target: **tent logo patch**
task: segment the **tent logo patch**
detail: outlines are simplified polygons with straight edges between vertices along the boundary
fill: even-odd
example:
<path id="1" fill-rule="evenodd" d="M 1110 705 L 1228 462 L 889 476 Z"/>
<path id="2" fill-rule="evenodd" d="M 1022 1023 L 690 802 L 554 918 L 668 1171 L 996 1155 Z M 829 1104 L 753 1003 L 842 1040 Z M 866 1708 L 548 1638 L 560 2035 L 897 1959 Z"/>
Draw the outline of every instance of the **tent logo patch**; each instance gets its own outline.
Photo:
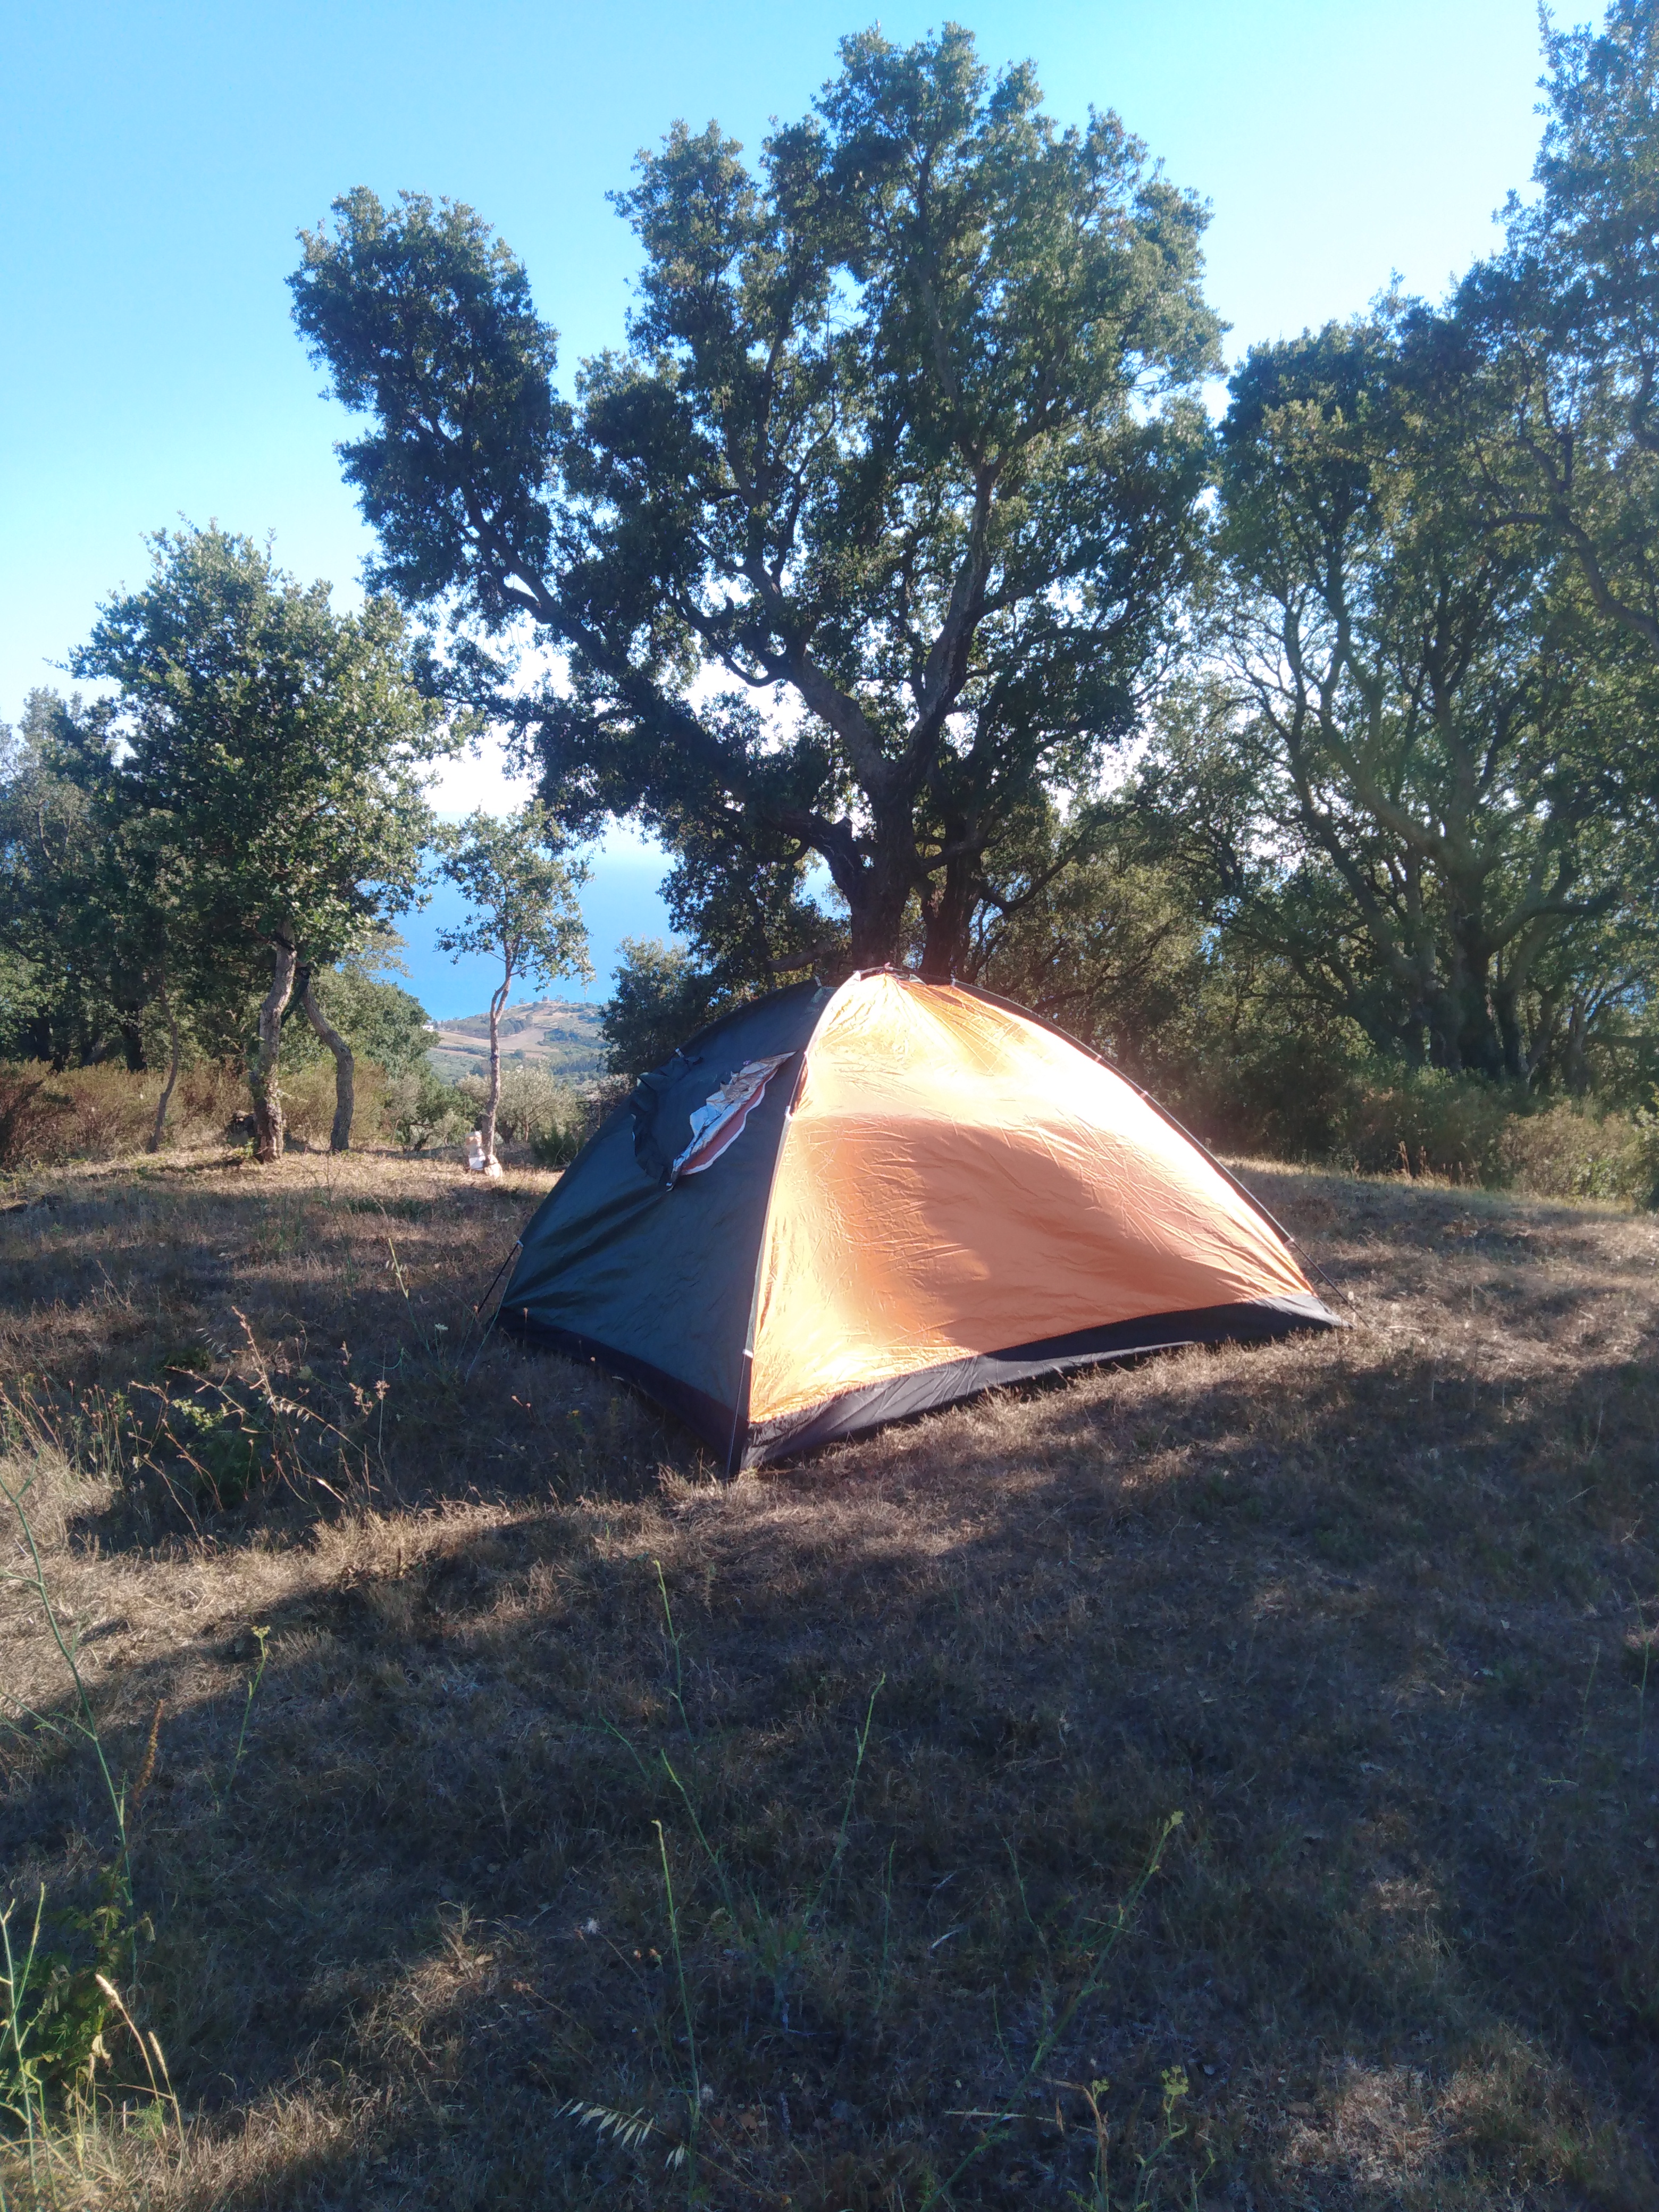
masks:
<path id="1" fill-rule="evenodd" d="M 707 1170 L 736 1141 L 754 1108 L 758 1104 L 771 1078 L 792 1054 L 785 1054 L 749 1061 L 731 1075 L 690 1116 L 691 1141 L 671 1165 L 670 1181 Z"/>

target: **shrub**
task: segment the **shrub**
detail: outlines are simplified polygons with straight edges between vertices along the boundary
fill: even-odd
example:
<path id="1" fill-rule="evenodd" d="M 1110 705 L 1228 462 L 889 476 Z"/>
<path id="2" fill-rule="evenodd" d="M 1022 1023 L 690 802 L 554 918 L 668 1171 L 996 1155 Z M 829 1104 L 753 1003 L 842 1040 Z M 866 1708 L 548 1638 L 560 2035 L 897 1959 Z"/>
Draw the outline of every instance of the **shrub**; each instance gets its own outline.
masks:
<path id="1" fill-rule="evenodd" d="M 335 1064 L 331 1058 L 310 1062 L 282 1077 L 281 1086 L 287 1123 L 294 1135 L 312 1146 L 326 1146 L 331 1131 L 336 1095 Z M 391 1081 L 377 1063 L 358 1055 L 355 1066 L 355 1104 L 352 1141 L 370 1144 L 384 1140 L 392 1127 Z M 242 1110 L 246 1110 L 246 1088 L 243 1085 Z"/>
<path id="2" fill-rule="evenodd" d="M 163 1075 L 132 1073 L 123 1066 L 106 1064 L 57 1073 L 40 1062 L 0 1072 L 0 1164 L 9 1167 L 49 1165 L 76 1158 L 105 1158 L 139 1149 L 149 1136 Z"/>
<path id="3" fill-rule="evenodd" d="M 250 1097 L 246 1073 L 237 1062 L 206 1059 L 182 1068 L 169 1115 L 169 1138 L 173 1141 L 206 1141 L 229 1134 L 233 1124 L 250 1111 Z"/>
<path id="4" fill-rule="evenodd" d="M 1504 1149 L 1504 1135 L 1525 1103 L 1521 1094 L 1474 1079 L 1431 1071 L 1413 1072 L 1386 1082 L 1352 1080 L 1339 1118 L 1332 1150 L 1362 1172 L 1431 1175 L 1460 1182 L 1497 1185 L 1510 1179 Z"/>
<path id="5" fill-rule="evenodd" d="M 64 1114 L 62 1100 L 47 1091 L 51 1072 L 36 1064 L 0 1070 L 0 1167 L 9 1168 L 37 1161 L 51 1150 Z"/>
<path id="6" fill-rule="evenodd" d="M 1599 1114 L 1591 1109 L 1562 1102 L 1545 1110 L 1515 1118 L 1504 1130 L 1499 1144 L 1508 1181 L 1539 1195 L 1619 1199 L 1659 1210 L 1659 1121 L 1650 1115 Z"/>
<path id="7" fill-rule="evenodd" d="M 587 1121 L 583 1097 L 540 1067 L 520 1066 L 503 1071 L 496 1126 L 499 1142 L 526 1147 L 538 1164 L 558 1167 L 568 1164 L 585 1139 Z M 470 1073 L 459 1079 L 454 1090 L 467 1103 L 471 1126 L 477 1125 L 488 1094 L 483 1077 Z"/>
<path id="8" fill-rule="evenodd" d="M 459 1143 L 471 1125 L 474 1110 L 472 1102 L 458 1086 L 444 1082 L 424 1060 L 417 1067 L 392 1079 L 388 1085 L 386 1109 L 389 1125 L 395 1140 L 406 1149 L 422 1151 Z"/>
<path id="9" fill-rule="evenodd" d="M 166 1070 L 132 1071 L 111 1062 L 56 1073 L 40 1063 L 0 1069 L 0 1168 L 52 1165 L 75 1159 L 106 1159 L 140 1152 L 149 1141 Z M 210 1144 L 234 1135 L 250 1105 L 246 1073 L 235 1064 L 204 1061 L 182 1068 L 171 1103 L 164 1146 Z M 331 1057 L 291 1069 L 282 1082 L 289 1122 L 297 1136 L 311 1144 L 327 1144 L 334 1111 L 335 1069 Z M 382 1141 L 395 1120 L 391 1085 L 376 1062 L 357 1058 L 353 1142 Z"/>

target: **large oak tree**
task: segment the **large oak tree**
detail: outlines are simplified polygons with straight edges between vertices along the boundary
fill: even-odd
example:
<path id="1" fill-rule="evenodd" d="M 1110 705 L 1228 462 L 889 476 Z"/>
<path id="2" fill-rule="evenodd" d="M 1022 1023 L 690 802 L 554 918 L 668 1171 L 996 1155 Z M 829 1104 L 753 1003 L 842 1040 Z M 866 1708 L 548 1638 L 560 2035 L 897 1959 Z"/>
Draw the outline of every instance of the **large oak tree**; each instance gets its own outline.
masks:
<path id="1" fill-rule="evenodd" d="M 1354 1018 L 1380 1048 L 1446 1068 L 1516 1079 L 1533 1072 L 1579 947 L 1642 900 L 1655 849 L 1659 758 L 1650 739 L 1656 685 L 1645 657 L 1596 617 L 1576 563 L 1521 524 L 1493 525 L 1476 458 L 1491 429 L 1492 391 L 1470 368 L 1456 331 L 1419 310 L 1405 310 L 1253 350 L 1234 378 L 1222 439 L 1221 562 L 1211 677 L 1194 690 L 1188 742 L 1207 724 L 1212 756 L 1226 764 L 1240 838 L 1266 861 L 1251 872 L 1246 925 L 1279 948 L 1310 990 Z M 1226 811 L 1210 787 L 1200 811 Z"/>
<path id="2" fill-rule="evenodd" d="M 1659 659 L 1659 8 L 1653 0 L 1614 0 L 1600 30 L 1544 28 L 1546 123 L 1530 202 L 1510 196 L 1504 250 L 1473 267 L 1455 299 L 1456 330 L 1484 376 L 1491 413 L 1484 436 L 1470 453 L 1493 526 L 1529 529 L 1573 562 L 1600 616 Z"/>
<path id="3" fill-rule="evenodd" d="M 373 419 L 343 456 L 381 546 L 374 580 L 410 605 L 455 617 L 447 678 L 514 725 L 545 764 L 545 799 L 570 828 L 632 813 L 684 851 L 717 905 L 732 851 L 781 917 L 792 960 L 812 932 L 794 891 L 805 861 L 820 858 L 848 908 L 853 963 L 885 962 L 919 928 L 927 972 L 946 974 L 962 959 L 1000 826 L 1046 785 L 1085 787 L 1103 749 L 1135 726 L 1146 678 L 1173 634 L 1194 541 L 1206 443 L 1194 386 L 1217 361 L 1218 325 L 1200 295 L 1200 205 L 1168 182 L 1112 114 L 1062 131 L 1044 112 L 1029 67 L 988 78 L 964 31 L 899 50 L 874 32 L 843 42 L 842 69 L 805 121 L 775 131 L 753 169 L 719 129 L 677 126 L 619 201 L 645 257 L 626 349 L 585 365 L 572 407 L 553 392 L 554 335 L 534 311 L 526 272 L 471 210 L 408 195 L 392 210 L 362 189 L 339 199 L 293 281 L 297 324 L 344 402 Z M 506 641 L 521 619 L 565 659 L 566 682 L 513 684 Z"/>

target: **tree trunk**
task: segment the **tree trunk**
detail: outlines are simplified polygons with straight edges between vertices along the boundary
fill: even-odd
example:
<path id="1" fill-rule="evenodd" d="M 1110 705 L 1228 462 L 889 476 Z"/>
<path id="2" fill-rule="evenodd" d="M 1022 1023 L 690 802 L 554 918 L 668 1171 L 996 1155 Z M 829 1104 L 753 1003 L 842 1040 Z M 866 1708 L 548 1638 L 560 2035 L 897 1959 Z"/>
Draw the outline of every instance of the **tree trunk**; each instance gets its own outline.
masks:
<path id="1" fill-rule="evenodd" d="M 314 1031 L 333 1054 L 336 1065 L 336 1109 L 331 1133 L 330 1151 L 337 1154 L 349 1151 L 355 1105 L 355 1059 L 352 1049 L 341 1034 L 328 1021 L 316 1000 L 308 971 L 301 996 L 301 1006 Z"/>
<path id="2" fill-rule="evenodd" d="M 121 1043 L 126 1067 L 130 1073 L 144 1073 L 146 1066 L 143 1041 L 142 1022 L 140 1015 L 129 1012 L 121 1014 L 118 1018 Z"/>
<path id="3" fill-rule="evenodd" d="M 854 896 L 848 898 L 851 928 L 850 959 L 853 969 L 865 972 L 898 963 L 905 912 L 912 890 L 912 871 L 890 859 L 872 867 Z"/>
<path id="4" fill-rule="evenodd" d="M 272 939 L 272 981 L 259 1010 L 258 1048 L 250 1073 L 253 1111 L 255 1158 L 264 1164 L 281 1158 L 283 1148 L 284 1124 L 277 1075 L 283 1018 L 293 992 L 297 966 L 297 952 L 292 944 Z"/>
<path id="5" fill-rule="evenodd" d="M 480 1124 L 481 1146 L 486 1170 L 495 1163 L 495 1135 L 501 1088 L 499 1021 L 508 995 L 511 979 L 510 973 L 492 995 L 489 1006 L 489 1068 L 488 1093 Z"/>
<path id="6" fill-rule="evenodd" d="M 179 1071 L 181 1054 L 180 1034 L 169 994 L 163 984 L 158 990 L 158 999 L 168 1024 L 171 1050 L 167 1078 L 160 1097 L 152 1132 L 147 1146 L 149 1152 L 155 1153 L 160 1151 L 167 1112 Z"/>
<path id="7" fill-rule="evenodd" d="M 1583 1001 L 1581 998 L 1574 1000 L 1570 1011 L 1565 1054 L 1564 1075 L 1567 1089 L 1575 1097 L 1586 1096 L 1590 1087 L 1588 1054 L 1589 1022 Z"/>
<path id="8" fill-rule="evenodd" d="M 966 849 L 953 854 L 945 866 L 942 882 L 930 896 L 923 896 L 924 937 L 920 965 L 921 977 L 928 982 L 948 983 L 968 970 L 971 927 L 979 882 L 978 872 L 981 856 L 978 849 Z M 965 845 L 968 833 L 958 825 L 952 825 L 952 836 Z"/>

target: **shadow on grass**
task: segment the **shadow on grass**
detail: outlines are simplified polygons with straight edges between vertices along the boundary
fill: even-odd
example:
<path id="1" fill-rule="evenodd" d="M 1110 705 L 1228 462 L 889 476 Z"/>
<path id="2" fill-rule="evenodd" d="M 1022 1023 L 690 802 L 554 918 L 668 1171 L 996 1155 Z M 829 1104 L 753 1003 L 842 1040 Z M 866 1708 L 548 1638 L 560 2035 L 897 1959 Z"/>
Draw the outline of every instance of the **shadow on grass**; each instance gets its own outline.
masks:
<path id="1" fill-rule="evenodd" d="M 1650 1314 L 1635 1351 L 1541 1366 L 1522 1387 L 1408 1334 L 1182 1355 L 961 1408 L 721 1490 L 623 1395 L 562 1363 L 505 1352 L 488 1372 L 592 1424 L 566 1460 L 448 1482 L 322 1537 L 301 1587 L 121 1670 L 124 1712 L 168 1699 L 161 1765 L 139 1824 L 135 1859 L 159 1929 L 145 1989 L 186 2101 L 204 2115 L 202 2203 L 523 2204 L 679 2202 L 692 2076 L 708 2087 L 698 2145 L 713 2202 L 917 2207 L 987 2137 L 952 2191 L 961 2205 L 1088 2202 L 1096 2142 L 1073 2083 L 1104 2079 L 1112 2201 L 1364 2207 L 1651 2203 L 1659 1950 L 1652 1851 L 1658 1783 L 1647 1674 L 1659 1364 Z M 20 1747 L 7 1782 L 0 1863 L 74 1887 L 95 1858 L 96 1801 L 77 1766 Z M 1093 1996 L 1058 2033 L 1170 1811 L 1185 1820 Z M 558 2115 L 567 2099 L 647 2115 L 659 2131 L 632 2151 Z M 226 1785 L 258 1619 L 272 1650 L 234 1790 Z M 1351 1279 L 1372 1290 L 1389 1264 L 1349 1223 Z M 1190 2088 L 1161 2154 L 1161 2083 L 1179 2065 Z M 1530 1328 L 1551 1328 L 1563 1284 L 1525 1289 Z M 682 1949 L 675 1960 L 659 1822 Z M 117 1747 L 137 1766 L 138 1720 Z"/>

